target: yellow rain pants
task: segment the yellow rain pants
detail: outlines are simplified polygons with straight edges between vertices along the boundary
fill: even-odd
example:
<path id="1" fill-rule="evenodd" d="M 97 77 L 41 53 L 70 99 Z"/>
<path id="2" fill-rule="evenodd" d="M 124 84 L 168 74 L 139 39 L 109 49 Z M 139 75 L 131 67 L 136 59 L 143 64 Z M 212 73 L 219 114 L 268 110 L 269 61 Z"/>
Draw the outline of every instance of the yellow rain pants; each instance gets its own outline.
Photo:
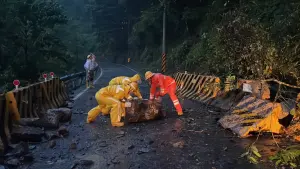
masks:
<path id="1" fill-rule="evenodd" d="M 102 112 L 103 116 L 104 115 L 109 113 L 111 121 L 112 126 L 122 126 L 125 124 L 120 122 L 122 114 L 123 115 L 125 116 L 125 104 L 123 104 L 120 100 L 124 99 L 124 98 L 128 99 L 132 99 L 129 93 L 130 91 L 130 86 L 128 85 L 114 85 L 112 86 L 108 86 L 99 90 L 96 94 L 95 97 L 99 105 L 92 109 L 88 112 L 87 123 L 91 123 L 91 122 L 95 121 L 96 117 Z M 111 113 L 108 112 L 111 108 Z"/>
<path id="2" fill-rule="evenodd" d="M 97 93 L 96 95 L 96 99 L 99 105 L 89 111 L 88 114 L 87 123 L 93 122 L 100 113 L 101 112 L 105 109 L 107 110 L 106 106 L 107 107 L 108 106 L 112 108 L 111 110 L 110 117 L 112 126 L 123 126 L 120 122 L 122 114 L 123 113 L 121 101 L 118 100 L 112 97 L 107 96 L 100 94 L 102 93 Z"/>
<path id="3" fill-rule="evenodd" d="M 102 109 L 101 111 L 102 115 L 107 116 L 105 115 L 109 115 L 109 113 L 112 107 L 111 106 L 107 106 L 103 108 Z M 122 112 L 122 117 L 125 117 L 125 102 L 121 102 L 122 107 L 123 111 L 122 110 L 123 114 Z"/>

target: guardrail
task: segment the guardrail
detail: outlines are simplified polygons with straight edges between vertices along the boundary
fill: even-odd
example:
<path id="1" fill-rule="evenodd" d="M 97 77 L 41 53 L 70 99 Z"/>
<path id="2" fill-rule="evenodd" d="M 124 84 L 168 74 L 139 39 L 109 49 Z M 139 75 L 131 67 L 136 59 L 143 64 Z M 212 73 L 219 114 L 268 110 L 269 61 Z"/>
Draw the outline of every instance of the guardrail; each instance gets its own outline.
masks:
<path id="1" fill-rule="evenodd" d="M 75 73 L 61 77 L 60 80 L 64 81 L 64 83 L 65 83 L 67 87 L 66 86 L 67 90 L 67 93 L 70 93 L 71 90 L 75 90 L 84 84 L 85 84 L 86 80 L 86 72 L 84 71 L 76 73 Z M 96 69 L 95 74 L 98 74 L 99 70 L 99 69 L 100 68 Z"/>
<path id="2" fill-rule="evenodd" d="M 21 119 L 19 118 L 35 118 L 42 117 L 45 112 L 49 109 L 56 108 L 63 106 L 69 98 L 70 90 L 74 90 L 84 84 L 86 76 L 85 72 L 80 72 L 60 77 L 62 78 L 52 78 L 48 80 L 36 83 L 25 87 L 21 87 L 17 89 L 0 95 L 0 132 L 1 142 L 5 150 L 8 146 L 10 141 L 10 135 L 12 128 L 12 123 Z"/>
<path id="3" fill-rule="evenodd" d="M 205 104 L 220 108 L 228 112 L 218 122 L 225 128 L 230 129 L 241 137 L 248 137 L 250 132 L 266 132 L 281 133 L 284 124 L 279 124 L 279 119 L 283 119 L 289 116 L 292 110 L 300 110 L 299 104 L 300 90 L 299 92 L 300 87 L 287 84 L 282 82 L 277 84 L 286 86 L 298 90 L 292 94 L 292 97 L 287 100 L 281 101 L 271 101 L 270 96 L 271 95 L 270 86 L 267 82 L 269 80 L 251 80 L 237 79 L 233 76 L 228 77 L 225 82 L 221 83 L 220 78 L 212 76 L 206 76 L 195 74 L 190 74 L 186 72 L 184 73 L 177 73 L 173 75 L 177 84 L 178 92 L 179 97 L 196 100 Z M 221 88 L 221 84 L 225 85 Z M 298 93 L 298 100 L 296 99 Z"/>

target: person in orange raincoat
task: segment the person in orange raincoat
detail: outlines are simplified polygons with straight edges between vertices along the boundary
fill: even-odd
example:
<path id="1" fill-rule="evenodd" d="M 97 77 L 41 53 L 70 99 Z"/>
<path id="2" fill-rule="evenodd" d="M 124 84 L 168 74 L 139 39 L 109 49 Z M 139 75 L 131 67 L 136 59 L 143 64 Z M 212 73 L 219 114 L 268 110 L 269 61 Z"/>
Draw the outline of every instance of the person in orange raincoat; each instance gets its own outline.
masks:
<path id="1" fill-rule="evenodd" d="M 170 98 L 171 98 L 174 105 L 177 111 L 177 113 L 179 116 L 183 115 L 183 113 L 182 108 L 178 99 L 176 95 L 176 83 L 174 79 L 172 77 L 164 75 L 160 73 L 153 73 L 149 71 L 148 70 L 145 74 L 145 79 L 151 84 L 150 95 L 150 100 L 151 100 L 161 97 L 159 96 L 164 96 L 165 94 L 169 94 Z M 156 88 L 158 87 L 160 88 L 160 92 L 156 92 Z"/>

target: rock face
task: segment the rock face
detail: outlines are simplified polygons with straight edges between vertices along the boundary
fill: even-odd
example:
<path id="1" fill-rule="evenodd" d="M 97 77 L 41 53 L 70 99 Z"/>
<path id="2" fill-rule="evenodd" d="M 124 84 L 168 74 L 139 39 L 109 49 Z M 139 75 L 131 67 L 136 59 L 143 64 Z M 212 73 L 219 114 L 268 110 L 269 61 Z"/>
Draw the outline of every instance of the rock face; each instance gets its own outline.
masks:
<path id="1" fill-rule="evenodd" d="M 133 100 L 131 103 L 131 107 L 127 107 L 126 110 L 126 121 L 130 123 L 140 122 L 158 119 L 165 116 L 165 115 L 162 110 L 162 104 L 158 102 L 154 101 L 151 103 L 150 104 L 149 100 L 143 100 L 141 101 L 137 100 Z"/>

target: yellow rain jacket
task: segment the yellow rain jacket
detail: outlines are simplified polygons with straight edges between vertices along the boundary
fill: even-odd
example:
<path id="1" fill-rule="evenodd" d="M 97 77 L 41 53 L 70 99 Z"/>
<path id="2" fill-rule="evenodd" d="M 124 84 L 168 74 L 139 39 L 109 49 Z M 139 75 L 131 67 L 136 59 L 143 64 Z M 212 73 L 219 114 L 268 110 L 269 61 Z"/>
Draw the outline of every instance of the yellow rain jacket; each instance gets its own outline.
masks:
<path id="1" fill-rule="evenodd" d="M 107 113 L 106 111 L 109 111 L 110 107 L 111 108 L 110 117 L 112 126 L 122 126 L 125 124 L 119 121 L 121 121 L 121 116 L 125 114 L 125 108 L 122 102 L 120 101 L 123 99 L 132 99 L 131 95 L 130 97 L 130 91 L 131 93 L 133 89 L 128 85 L 111 85 L 113 86 L 108 86 L 101 89 L 96 93 L 95 97 L 99 105 L 92 109 L 88 112 L 87 123 L 89 123 L 93 122 L 100 113 L 100 112 Z"/>
<path id="2" fill-rule="evenodd" d="M 132 82 L 137 82 L 141 80 L 140 76 L 137 74 L 132 77 L 121 76 L 113 78 L 109 83 L 109 85 L 127 85 Z M 138 87 L 137 89 L 133 91 L 133 94 L 139 98 L 140 99 L 142 99 L 142 96 Z"/>
<path id="3" fill-rule="evenodd" d="M 96 93 L 97 96 L 97 93 L 98 93 L 104 96 L 112 97 L 119 100 L 126 99 L 132 99 L 132 97 L 130 95 L 130 86 L 128 85 L 112 85 L 105 87 L 101 89 Z"/>

